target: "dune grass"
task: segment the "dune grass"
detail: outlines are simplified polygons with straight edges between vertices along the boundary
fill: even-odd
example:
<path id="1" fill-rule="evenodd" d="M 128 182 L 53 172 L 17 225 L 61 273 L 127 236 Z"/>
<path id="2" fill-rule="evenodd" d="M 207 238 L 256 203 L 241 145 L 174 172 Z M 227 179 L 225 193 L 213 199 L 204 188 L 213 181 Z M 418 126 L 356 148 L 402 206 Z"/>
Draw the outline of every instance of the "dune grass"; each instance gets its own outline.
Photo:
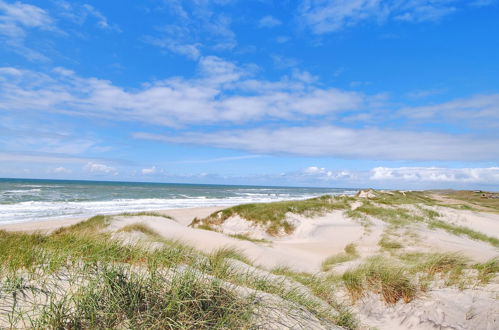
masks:
<path id="1" fill-rule="evenodd" d="M 383 192 L 375 191 L 375 197 L 370 199 L 371 200 L 377 203 L 387 205 L 395 205 L 414 204 L 418 204 L 435 205 L 437 201 L 430 197 L 426 192 L 420 191 L 397 191 Z"/>
<path id="2" fill-rule="evenodd" d="M 345 245 L 344 252 L 333 255 L 324 260 L 321 266 L 322 271 L 326 272 L 332 269 L 333 266 L 337 264 L 353 260 L 359 257 L 355 244 L 351 243 L 346 246 Z"/>
<path id="3" fill-rule="evenodd" d="M 455 207 L 462 209 L 477 211 L 481 211 L 485 210 L 495 212 L 499 212 L 499 198 L 487 198 L 487 196 L 494 195 L 498 196 L 498 193 L 493 193 L 482 191 L 453 190 L 452 190 L 446 190 L 442 191 L 436 191 L 436 193 L 456 201 L 461 201 L 467 204 L 454 204 Z M 442 203 L 443 206 L 452 207 L 453 204 L 446 203 Z M 486 195 L 485 199 L 482 195 Z"/>
<path id="4" fill-rule="evenodd" d="M 371 216 L 393 225 L 398 226 L 406 225 L 412 222 L 418 222 L 423 221 L 423 218 L 417 215 L 412 214 L 407 210 L 399 207 L 379 206 L 369 201 L 370 202 L 365 202 L 360 206 L 354 210 L 349 212 L 352 214 L 357 214 Z"/>
<path id="5" fill-rule="evenodd" d="M 140 212 L 125 212 L 114 215 L 112 216 L 145 216 L 156 217 L 160 217 L 172 220 L 174 220 L 174 218 L 168 215 L 162 214 L 158 212 L 144 211 Z"/>
<path id="6" fill-rule="evenodd" d="M 129 232 L 127 233 L 136 232 L 140 232 L 148 236 L 155 238 L 160 238 L 160 235 L 148 226 L 146 224 L 140 223 L 136 223 L 129 225 L 125 226 L 118 231 L 119 232 Z"/>
<path id="7" fill-rule="evenodd" d="M 403 245 L 399 242 L 392 239 L 387 235 L 383 235 L 378 244 L 382 249 L 389 250 L 394 250 L 403 248 Z"/>
<path id="8" fill-rule="evenodd" d="M 61 299 L 59 303 L 50 304 L 42 310 L 41 315 L 32 325 L 36 328 L 72 329 L 104 329 L 121 328 L 144 329 L 171 329 L 175 328 L 208 329 L 249 328 L 251 324 L 252 307 L 249 301 L 238 296 L 221 285 L 218 281 L 202 279 L 194 273 L 188 272 L 176 275 L 175 281 L 168 281 L 161 277 L 148 274 L 138 274 L 123 266 L 106 266 L 96 272 L 87 285 L 83 286 L 75 295 Z"/>
<path id="9" fill-rule="evenodd" d="M 349 203 L 352 199 L 351 197 L 341 196 L 332 197 L 334 196 L 325 195 L 320 197 L 305 200 L 247 204 L 231 207 L 214 213 L 208 217 L 198 221 L 207 224 L 219 225 L 229 218 L 238 215 L 244 219 L 265 227 L 266 231 L 271 235 L 278 235 L 282 233 L 291 234 L 294 230 L 294 226 L 285 219 L 287 213 L 291 213 L 309 216 L 319 215 L 332 210 L 344 210 L 349 208 Z"/>
<path id="10" fill-rule="evenodd" d="M 250 242 L 259 243 L 267 243 L 265 244 L 273 243 L 269 240 L 263 239 L 259 239 L 253 238 L 247 235 L 243 234 L 229 234 L 228 236 L 236 239 L 250 241 Z"/>
<path id="11" fill-rule="evenodd" d="M 463 289 L 467 284 L 486 284 L 499 273 L 499 259 L 495 258 L 485 263 L 472 265 L 467 258 L 457 253 L 403 253 L 395 257 L 375 256 L 368 259 L 361 265 L 345 272 L 342 276 L 342 280 L 353 301 L 357 300 L 369 292 L 379 293 L 387 303 L 392 304 L 400 300 L 409 302 L 415 298 L 419 292 L 427 290 L 429 283 L 435 280 L 437 275 L 444 280 L 444 286 L 456 286 Z M 473 274 L 466 271 L 477 269 L 478 274 Z"/>
<path id="12" fill-rule="evenodd" d="M 365 263 L 357 268 L 346 271 L 342 276 L 343 282 L 353 301 L 355 301 L 362 297 L 368 291 L 372 291 L 381 294 L 386 302 L 392 304 L 402 299 L 406 302 L 410 302 L 415 298 L 417 291 L 417 287 L 406 274 L 406 270 L 395 263 L 381 257 L 372 257 Z"/>
<path id="13" fill-rule="evenodd" d="M 490 282 L 490 280 L 491 280 L 499 274 L 499 257 L 496 257 L 486 262 L 473 265 L 474 269 L 478 270 L 479 273 L 478 278 L 481 284 L 486 284 Z"/>
<path id="14" fill-rule="evenodd" d="M 437 211 L 423 207 L 422 205 L 441 205 L 429 197 L 423 192 L 395 192 L 391 193 L 381 192 L 376 192 L 376 197 L 363 202 L 362 205 L 354 210 L 347 211 L 346 215 L 352 218 L 358 219 L 362 219 L 369 216 L 379 219 L 396 227 L 407 225 L 414 223 L 421 223 L 427 225 L 429 229 L 439 228 L 451 234 L 459 236 L 463 235 L 475 240 L 486 242 L 496 247 L 499 247 L 499 239 L 474 230 L 467 227 L 455 225 L 438 219 L 440 215 Z M 414 204 L 419 211 L 417 214 L 401 207 L 393 207 L 405 204 Z M 392 245 L 386 239 L 384 243 L 380 241 L 381 246 L 389 249 L 388 245 Z"/>
<path id="15" fill-rule="evenodd" d="M 458 236 L 463 235 L 475 240 L 479 240 L 490 244 L 496 247 L 499 247 L 499 239 L 495 237 L 489 236 L 480 232 L 479 232 L 467 227 L 455 225 L 439 220 L 429 220 L 428 224 L 430 228 L 435 228 L 442 229 L 450 233 Z"/>

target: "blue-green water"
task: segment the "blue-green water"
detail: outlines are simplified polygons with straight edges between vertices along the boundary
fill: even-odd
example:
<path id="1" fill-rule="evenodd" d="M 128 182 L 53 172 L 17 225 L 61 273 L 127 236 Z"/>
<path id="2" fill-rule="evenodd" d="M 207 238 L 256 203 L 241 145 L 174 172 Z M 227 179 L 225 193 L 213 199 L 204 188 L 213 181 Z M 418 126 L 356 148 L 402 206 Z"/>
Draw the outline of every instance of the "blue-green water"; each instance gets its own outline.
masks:
<path id="1" fill-rule="evenodd" d="M 244 203 L 276 201 L 281 200 L 301 199 L 328 194 L 354 194 L 356 189 L 314 188 L 238 186 L 155 183 L 113 182 L 87 181 L 47 180 L 17 179 L 0 179 L 0 223 L 8 223 L 59 218 L 91 216 L 97 214 L 110 214 L 114 213 L 177 208 L 198 207 L 225 205 L 235 205 Z"/>

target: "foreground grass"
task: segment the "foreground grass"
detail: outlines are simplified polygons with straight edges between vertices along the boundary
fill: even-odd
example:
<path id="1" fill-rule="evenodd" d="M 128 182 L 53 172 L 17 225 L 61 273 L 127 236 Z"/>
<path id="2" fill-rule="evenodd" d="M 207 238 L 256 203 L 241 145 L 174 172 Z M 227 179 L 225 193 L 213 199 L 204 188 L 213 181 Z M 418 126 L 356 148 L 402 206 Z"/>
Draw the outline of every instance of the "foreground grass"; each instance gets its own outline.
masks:
<path id="1" fill-rule="evenodd" d="M 301 214 L 307 216 L 319 215 L 334 210 L 344 210 L 349 208 L 349 203 L 352 199 L 351 197 L 339 196 L 334 197 L 326 195 L 321 197 L 304 200 L 267 203 L 259 203 L 239 205 L 222 210 L 214 213 L 205 219 L 199 220 L 194 225 L 201 223 L 208 225 L 219 225 L 231 217 L 237 215 L 258 225 L 263 225 L 269 235 L 278 235 L 282 233 L 291 234 L 294 229 L 293 225 L 285 219 L 287 213 Z"/>
<path id="2" fill-rule="evenodd" d="M 122 266 L 104 266 L 96 271 L 85 286 L 75 294 L 45 307 L 41 312 L 41 316 L 32 323 L 35 328 L 75 329 L 104 329 L 117 328 L 150 329 L 180 328 L 203 329 L 245 328 L 250 326 L 252 309 L 249 301 L 239 297 L 216 281 L 202 279 L 193 272 L 178 274 L 173 282 L 154 274 L 137 274 Z"/>
<path id="3" fill-rule="evenodd" d="M 286 312 L 292 306 L 300 306 L 320 320 L 338 324 L 354 324 L 353 318 L 338 305 L 324 305 L 314 296 L 270 279 L 254 275 L 252 271 L 237 272 L 229 261 L 239 260 L 250 267 L 251 263 L 240 251 L 228 248 L 221 249 L 209 254 L 204 254 L 177 242 L 162 239 L 153 231 L 142 223 L 122 227 L 121 232 L 141 232 L 160 245 L 152 249 L 146 244 L 125 244 L 112 238 L 111 234 L 102 231 L 111 221 L 109 217 L 98 216 L 80 224 L 59 230 L 50 235 L 19 233 L 0 231 L 0 309 L 10 311 L 0 316 L 0 327 L 57 328 L 108 328 L 161 329 L 168 328 L 205 329 L 252 328 L 254 313 L 262 308 L 260 300 L 247 295 L 240 295 L 234 286 L 265 292 L 282 299 L 282 304 L 272 307 Z"/>

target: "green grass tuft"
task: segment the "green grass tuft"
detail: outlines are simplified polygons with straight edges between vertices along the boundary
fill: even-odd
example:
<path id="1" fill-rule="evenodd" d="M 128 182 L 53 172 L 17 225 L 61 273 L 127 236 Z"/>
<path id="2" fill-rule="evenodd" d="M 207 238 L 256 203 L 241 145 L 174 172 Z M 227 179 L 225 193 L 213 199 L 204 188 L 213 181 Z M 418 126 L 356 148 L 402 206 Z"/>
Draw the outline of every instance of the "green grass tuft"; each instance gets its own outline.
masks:
<path id="1" fill-rule="evenodd" d="M 417 293 L 417 287 L 410 278 L 406 274 L 406 270 L 402 267 L 381 257 L 374 257 L 369 259 L 366 263 L 354 269 L 346 271 L 341 278 L 353 301 L 355 301 L 365 295 L 366 291 L 372 291 L 381 294 L 387 303 L 393 304 L 402 299 L 406 302 L 412 301 L 415 297 Z"/>
<path id="2" fill-rule="evenodd" d="M 378 243 L 379 246 L 384 249 L 389 250 L 394 250 L 403 248 L 403 245 L 399 242 L 395 241 L 391 239 L 386 235 L 383 235 L 381 239 Z"/>
<path id="3" fill-rule="evenodd" d="M 147 225 L 140 223 L 135 223 L 137 224 L 133 224 L 125 226 L 118 231 L 119 232 L 140 232 L 151 237 L 156 238 L 160 238 L 161 236 Z"/>
<path id="4" fill-rule="evenodd" d="M 343 253 L 339 253 L 335 255 L 331 256 L 324 260 L 321 266 L 322 271 L 326 272 L 330 270 L 334 265 L 345 262 L 353 260 L 359 257 L 355 244 L 351 243 L 346 246 Z"/>

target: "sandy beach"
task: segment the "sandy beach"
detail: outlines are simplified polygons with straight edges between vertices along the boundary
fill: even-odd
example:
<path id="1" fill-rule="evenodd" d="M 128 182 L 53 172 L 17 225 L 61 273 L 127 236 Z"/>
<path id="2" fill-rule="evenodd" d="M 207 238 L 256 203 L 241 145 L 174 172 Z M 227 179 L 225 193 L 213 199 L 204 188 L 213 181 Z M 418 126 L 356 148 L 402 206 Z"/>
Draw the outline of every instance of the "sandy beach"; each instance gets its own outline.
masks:
<path id="1" fill-rule="evenodd" d="M 472 210 L 433 204 L 411 203 L 394 206 L 378 203 L 380 192 L 364 192 L 355 197 L 340 197 L 340 202 L 347 201 L 347 209 L 337 209 L 316 213 L 297 213 L 287 212 L 283 221 L 293 226 L 292 232 L 270 232 L 266 226 L 245 218 L 244 213 L 239 213 L 223 218 L 224 207 L 207 207 L 163 210 L 152 213 L 107 216 L 110 221 L 103 231 L 127 244 L 134 244 L 143 240 L 144 233 L 126 228 L 143 228 L 163 239 L 180 242 L 208 254 L 228 248 L 235 249 L 247 257 L 258 271 L 271 276 L 271 269 L 288 269 L 292 272 L 314 274 L 322 276 L 338 276 L 376 257 L 392 258 L 398 255 L 445 253 L 459 255 L 473 263 L 484 263 L 499 256 L 498 246 L 490 243 L 499 238 L 499 214 L 488 209 Z M 365 326 L 373 326 L 383 329 L 493 329 L 498 325 L 499 307 L 497 300 L 499 286 L 497 276 L 485 285 L 457 287 L 445 285 L 440 281 L 431 282 L 429 288 L 407 303 L 401 301 L 388 305 L 374 293 L 369 293 L 352 302 L 344 289 L 339 289 L 334 293 L 335 299 L 348 306 Z M 50 233 L 59 228 L 72 226 L 85 219 L 67 219 L 13 224 L 0 226 L 0 230 Z M 454 233 L 441 224 L 447 224 L 456 228 L 471 228 L 490 237 L 489 241 Z M 440 229 L 421 222 L 423 212 L 430 215 Z M 333 256 L 342 256 L 343 260 L 333 262 L 326 267 L 325 260 Z M 377 205 L 377 213 L 362 213 L 365 208 Z M 344 257 L 349 245 L 356 247 L 353 255 Z M 381 215 L 383 210 L 394 211 L 393 215 Z M 476 316 L 467 319 L 469 311 L 475 311 Z M 391 198 L 393 193 L 383 193 Z"/>

